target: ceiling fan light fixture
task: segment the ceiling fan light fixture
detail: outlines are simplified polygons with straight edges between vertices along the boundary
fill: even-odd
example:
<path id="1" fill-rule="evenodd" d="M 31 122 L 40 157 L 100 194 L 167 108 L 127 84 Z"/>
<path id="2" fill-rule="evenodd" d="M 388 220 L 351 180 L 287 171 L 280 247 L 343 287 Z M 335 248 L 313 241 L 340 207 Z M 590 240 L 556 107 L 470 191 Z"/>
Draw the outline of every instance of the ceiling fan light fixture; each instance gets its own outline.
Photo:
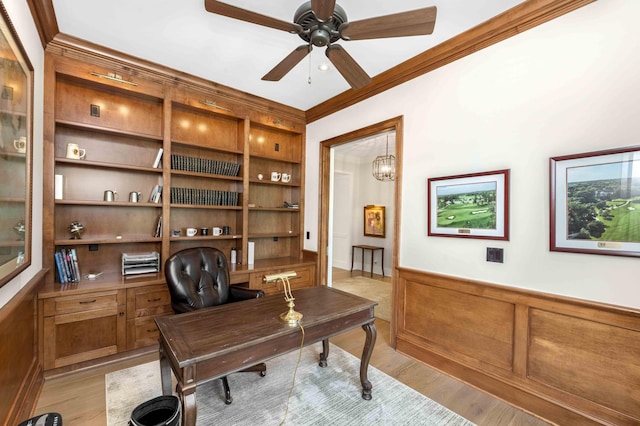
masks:
<path id="1" fill-rule="evenodd" d="M 371 79 L 363 68 L 340 46 L 334 43 L 339 41 L 362 40 L 432 34 L 436 17 L 436 6 L 349 22 L 345 11 L 333 0 L 323 0 L 305 1 L 295 12 L 293 22 L 288 22 L 215 0 L 205 0 L 205 8 L 208 12 L 295 34 L 305 41 L 305 45 L 296 48 L 261 79 L 268 81 L 278 81 L 298 64 L 310 51 L 312 46 L 326 47 L 325 53 L 335 68 L 355 91 L 361 89 L 370 83 Z"/>
<path id="2" fill-rule="evenodd" d="M 329 66 L 327 63 L 320 63 L 322 64 L 318 65 L 318 70 L 322 72 L 324 72 L 328 71 L 330 67 Z"/>

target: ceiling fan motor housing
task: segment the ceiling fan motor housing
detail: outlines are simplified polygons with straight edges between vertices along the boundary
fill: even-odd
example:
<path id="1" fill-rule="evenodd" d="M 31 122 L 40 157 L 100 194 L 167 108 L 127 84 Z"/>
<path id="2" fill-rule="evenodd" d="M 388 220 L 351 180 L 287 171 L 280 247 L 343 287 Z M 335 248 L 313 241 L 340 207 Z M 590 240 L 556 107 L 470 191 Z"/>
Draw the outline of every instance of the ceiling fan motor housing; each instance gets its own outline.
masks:
<path id="1" fill-rule="evenodd" d="M 294 22 L 300 25 L 304 29 L 298 34 L 305 42 L 310 43 L 317 47 L 323 47 L 339 40 L 341 36 L 338 30 L 342 24 L 348 22 L 346 13 L 340 6 L 336 4 L 332 18 L 324 22 L 319 20 L 312 9 L 310 0 L 301 5 L 294 14 Z"/>

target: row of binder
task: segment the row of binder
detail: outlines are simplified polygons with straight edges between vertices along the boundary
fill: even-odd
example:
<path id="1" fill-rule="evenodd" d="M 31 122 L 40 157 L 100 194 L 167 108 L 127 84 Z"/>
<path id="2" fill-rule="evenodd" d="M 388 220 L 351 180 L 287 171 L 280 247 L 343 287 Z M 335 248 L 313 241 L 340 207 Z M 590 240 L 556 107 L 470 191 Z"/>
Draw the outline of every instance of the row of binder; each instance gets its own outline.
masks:
<path id="1" fill-rule="evenodd" d="M 170 195 L 172 204 L 206 205 L 219 206 L 238 206 L 239 193 L 231 191 L 212 190 L 204 189 L 188 188 L 172 187 Z"/>
<path id="2" fill-rule="evenodd" d="M 228 176 L 238 176 L 240 169 L 240 165 L 236 163 L 188 156 L 173 154 L 171 156 L 171 169 L 176 170 L 186 171 L 210 174 L 214 174 Z"/>

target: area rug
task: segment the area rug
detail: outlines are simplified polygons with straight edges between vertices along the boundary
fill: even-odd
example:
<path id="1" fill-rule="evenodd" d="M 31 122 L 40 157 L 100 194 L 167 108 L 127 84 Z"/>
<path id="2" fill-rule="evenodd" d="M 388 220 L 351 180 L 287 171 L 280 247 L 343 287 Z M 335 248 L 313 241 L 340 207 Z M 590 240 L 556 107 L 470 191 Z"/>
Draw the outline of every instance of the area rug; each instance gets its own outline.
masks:
<path id="1" fill-rule="evenodd" d="M 231 425 L 279 425 L 286 418 L 285 425 L 474 425 L 467 420 L 369 365 L 369 378 L 373 386 L 373 397 L 371 401 L 362 400 L 359 373 L 360 359 L 331 344 L 327 368 L 318 367 L 318 355 L 322 344 L 314 344 L 303 349 L 302 353 L 295 351 L 273 359 L 267 362 L 267 375 L 262 377 L 257 373 L 236 373 L 229 376 L 233 402 L 230 406 L 224 404 L 221 380 L 215 380 L 198 387 L 197 394 L 197 426 Z M 159 362 L 155 361 L 111 373 L 106 376 L 107 426 L 126 426 L 133 410 L 138 405 L 161 394 Z M 299 356 L 300 361 L 290 399 L 288 398 L 294 378 L 294 372 Z"/>
<path id="2" fill-rule="evenodd" d="M 375 317 L 386 321 L 390 321 L 391 301 L 391 292 L 392 284 L 362 276 L 354 276 L 348 278 L 337 280 L 332 282 L 332 287 L 378 302 L 378 306 L 376 306 L 374 311 Z"/>

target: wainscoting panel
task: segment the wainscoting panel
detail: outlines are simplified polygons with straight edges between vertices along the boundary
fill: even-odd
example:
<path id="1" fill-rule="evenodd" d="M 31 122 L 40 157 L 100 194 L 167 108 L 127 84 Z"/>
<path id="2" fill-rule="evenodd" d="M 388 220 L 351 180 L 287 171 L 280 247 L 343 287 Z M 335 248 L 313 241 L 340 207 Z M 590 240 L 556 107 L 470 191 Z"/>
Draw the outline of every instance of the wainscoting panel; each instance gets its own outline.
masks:
<path id="1" fill-rule="evenodd" d="M 578 318 L 531 308 L 530 318 L 529 378 L 540 383 L 601 404 L 635 418 L 640 418 L 640 342 L 638 329 L 632 330 L 613 325 L 600 323 L 587 318 Z"/>
<path id="2" fill-rule="evenodd" d="M 599 424 L 640 425 L 640 311 L 632 309 L 596 303 L 419 271 L 398 268 L 396 313 L 398 350 L 554 423 L 561 424 Z"/>
<path id="3" fill-rule="evenodd" d="M 462 292 L 434 287 L 407 281 L 405 296 L 405 315 L 403 319 L 404 331 L 411 334 L 418 339 L 423 338 L 425 344 L 431 345 L 444 352 L 448 352 L 453 357 L 457 357 L 468 362 L 478 361 L 477 367 L 488 365 L 511 371 L 513 364 L 513 344 L 514 304 L 476 296 Z"/>

